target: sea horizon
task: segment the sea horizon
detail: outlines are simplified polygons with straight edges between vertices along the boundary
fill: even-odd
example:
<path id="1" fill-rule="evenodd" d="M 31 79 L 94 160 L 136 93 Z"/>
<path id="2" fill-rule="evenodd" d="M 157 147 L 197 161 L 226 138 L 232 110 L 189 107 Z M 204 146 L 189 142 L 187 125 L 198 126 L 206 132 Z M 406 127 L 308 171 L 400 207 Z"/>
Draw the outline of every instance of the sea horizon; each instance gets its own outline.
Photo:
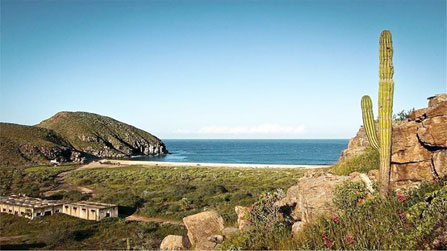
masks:
<path id="1" fill-rule="evenodd" d="M 170 153 L 169 155 L 151 157 L 145 156 L 140 156 L 132 158 L 134 160 L 159 161 L 163 162 L 206 163 L 247 164 L 298 165 L 330 165 L 336 163 L 340 157 L 341 151 L 347 147 L 349 139 L 162 139 Z"/>

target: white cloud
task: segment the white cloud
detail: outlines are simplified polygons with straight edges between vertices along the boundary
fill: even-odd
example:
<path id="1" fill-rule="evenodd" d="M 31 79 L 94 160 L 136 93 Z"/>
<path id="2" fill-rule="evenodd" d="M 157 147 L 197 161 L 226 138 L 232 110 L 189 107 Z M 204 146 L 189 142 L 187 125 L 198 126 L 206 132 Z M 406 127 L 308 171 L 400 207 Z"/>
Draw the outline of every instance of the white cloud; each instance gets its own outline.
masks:
<path id="1" fill-rule="evenodd" d="M 174 133 L 183 134 L 210 134 L 233 135 L 239 135 L 246 134 L 244 135 L 263 134 L 291 134 L 295 135 L 305 133 L 306 129 L 304 125 L 292 126 L 284 126 L 277 124 L 262 124 L 257 126 L 211 126 L 203 127 L 197 130 L 189 130 L 179 129 L 174 131 Z"/>

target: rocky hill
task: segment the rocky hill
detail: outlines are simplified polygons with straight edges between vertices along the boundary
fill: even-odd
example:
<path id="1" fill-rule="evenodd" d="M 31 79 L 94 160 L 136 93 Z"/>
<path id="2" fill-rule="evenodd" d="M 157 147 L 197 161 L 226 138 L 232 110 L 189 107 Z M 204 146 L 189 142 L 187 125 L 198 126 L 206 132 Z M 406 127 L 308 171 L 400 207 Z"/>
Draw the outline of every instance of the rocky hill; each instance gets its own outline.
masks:
<path id="1" fill-rule="evenodd" d="M 111 118 L 92 113 L 80 112 L 61 112 L 35 126 L 29 126 L 6 123 L 0 123 L 0 165 L 13 166 L 19 166 L 41 164 L 49 164 L 49 161 L 55 159 L 61 162 L 84 162 L 86 158 L 125 158 L 138 155 L 162 155 L 167 153 L 167 149 L 162 141 L 156 137 L 144 131 Z"/>
<path id="2" fill-rule="evenodd" d="M 52 130 L 30 126 L 6 123 L 0 123 L 0 165 L 17 166 L 32 164 L 48 163 L 49 160 L 54 159 L 58 159 L 63 162 L 72 161 L 81 161 L 81 153 L 77 151 L 71 146 L 69 142 L 64 139 Z"/>
<path id="3" fill-rule="evenodd" d="M 428 98 L 429 102 L 428 107 L 416 110 L 410 114 L 407 121 L 393 123 L 392 148 L 391 182 L 395 184 L 425 180 L 432 180 L 441 177 L 447 176 L 447 94 L 441 94 Z M 348 148 L 342 152 L 340 160 L 345 160 L 358 155 L 364 152 L 369 143 L 363 128 L 360 128 L 356 136 L 350 140 Z"/>
<path id="4" fill-rule="evenodd" d="M 162 141 L 149 133 L 111 118 L 92 113 L 82 112 L 60 112 L 36 125 L 39 127 L 53 130 L 59 134 L 71 144 L 76 149 L 94 156 L 104 158 L 123 158 L 138 155 L 162 155 L 167 153 L 167 149 Z"/>

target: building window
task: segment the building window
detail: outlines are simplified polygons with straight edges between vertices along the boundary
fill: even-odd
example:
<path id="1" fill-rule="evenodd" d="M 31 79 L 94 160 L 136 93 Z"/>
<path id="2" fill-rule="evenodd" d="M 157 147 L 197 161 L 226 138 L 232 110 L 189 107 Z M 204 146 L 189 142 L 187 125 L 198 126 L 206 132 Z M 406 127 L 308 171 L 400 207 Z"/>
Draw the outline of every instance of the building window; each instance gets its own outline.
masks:
<path id="1" fill-rule="evenodd" d="M 42 213 L 38 212 L 37 211 L 36 216 L 40 216 L 41 214 Z"/>
<path id="2" fill-rule="evenodd" d="M 21 212 L 22 217 L 25 213 L 23 212 Z"/>
<path id="3" fill-rule="evenodd" d="M 86 209 L 84 208 L 81 209 L 84 211 L 86 211 Z"/>
<path id="4" fill-rule="evenodd" d="M 45 214 L 44 215 L 48 216 L 52 214 L 51 211 L 45 211 Z"/>
<path id="5" fill-rule="evenodd" d="M 12 210 L 9 210 L 9 213 L 12 213 Z"/>
<path id="6" fill-rule="evenodd" d="M 106 218 L 110 217 L 110 213 L 108 211 L 106 214 Z"/>
<path id="7" fill-rule="evenodd" d="M 70 207 L 66 205 L 65 208 L 68 209 Z"/>
<path id="8" fill-rule="evenodd" d="M 59 213 L 61 211 L 58 209 L 54 211 L 56 212 L 54 213 Z"/>
<path id="9" fill-rule="evenodd" d="M 93 209 L 91 209 L 92 214 L 93 213 L 95 213 L 97 212 Z"/>
<path id="10" fill-rule="evenodd" d="M 3 208 L 3 212 L 6 212 L 6 210 L 7 209 Z"/>

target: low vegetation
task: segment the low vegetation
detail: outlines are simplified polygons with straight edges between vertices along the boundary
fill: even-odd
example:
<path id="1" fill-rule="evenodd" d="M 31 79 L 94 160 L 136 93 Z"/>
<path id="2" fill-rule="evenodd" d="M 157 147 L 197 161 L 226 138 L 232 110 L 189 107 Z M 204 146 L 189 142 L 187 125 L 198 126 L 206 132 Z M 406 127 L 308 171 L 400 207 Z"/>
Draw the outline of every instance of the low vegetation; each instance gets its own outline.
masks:
<path id="1" fill-rule="evenodd" d="M 339 175 L 348 175 L 353 172 L 357 172 L 366 173 L 371 170 L 379 168 L 379 153 L 371 147 L 368 147 L 365 151 L 365 153 L 359 155 L 349 159 L 339 162 L 333 166 L 332 166 L 331 170 L 334 174 Z"/>
<path id="2" fill-rule="evenodd" d="M 297 183 L 298 178 L 302 176 L 303 171 L 298 169 L 254 169 L 232 168 L 184 167 L 178 168 L 132 166 L 128 167 L 109 169 L 93 169 L 74 172 L 68 177 L 71 182 L 77 185 L 92 188 L 95 192 L 95 200 L 118 204 L 121 212 L 131 213 L 136 210 L 140 214 L 150 217 L 159 217 L 180 220 L 186 216 L 200 212 L 206 209 L 215 209 L 220 213 L 226 222 L 232 223 L 236 221 L 236 215 L 233 208 L 237 205 L 251 205 L 262 192 L 275 190 L 279 188 L 285 189 Z"/>
<path id="3" fill-rule="evenodd" d="M 425 182 L 420 187 L 405 194 L 401 193 L 391 193 L 383 200 L 378 194 L 368 195 L 363 183 L 345 183 L 336 189 L 334 202 L 339 210 L 331 216 L 319 218 L 316 222 L 306 225 L 303 230 L 293 237 L 288 224 L 281 224 L 276 220 L 266 222 L 261 226 L 254 225 L 252 229 L 239 235 L 233 236 L 224 241 L 222 249 L 306 249 L 314 250 L 329 249 L 350 249 L 354 250 L 365 249 L 369 250 L 374 249 L 384 250 L 393 249 L 447 249 L 447 240 L 434 240 L 447 231 L 447 180 L 436 182 Z M 273 231 L 259 231 L 267 227 L 277 230 Z M 250 214 L 251 220 L 255 220 L 254 215 Z"/>
<path id="4" fill-rule="evenodd" d="M 111 218 L 97 222 L 84 220 L 61 214 L 46 216 L 40 219 L 30 220 L 16 216 L 2 214 L 0 225 L 0 235 L 4 238 L 11 236 L 16 236 L 25 235 L 20 238 L 12 239 L 1 243 L 1 249 L 33 249 L 37 248 L 42 249 L 85 249 L 89 250 L 108 249 L 119 249 L 123 250 L 127 248 L 127 239 L 129 239 L 130 249 L 154 249 L 159 248 L 162 239 L 169 234 L 173 234 L 186 235 L 186 230 L 181 226 L 170 225 L 154 223 L 134 222 L 125 221 L 118 218 Z"/>
<path id="5" fill-rule="evenodd" d="M 60 173 L 72 170 L 76 168 L 76 165 L 65 165 L 56 167 L 48 166 L 42 166 L 26 168 L 22 167 L 0 167 L 0 194 L 2 195 L 22 193 L 32 197 L 38 197 L 42 191 L 43 192 L 53 189 L 57 186 L 56 176 Z"/>

